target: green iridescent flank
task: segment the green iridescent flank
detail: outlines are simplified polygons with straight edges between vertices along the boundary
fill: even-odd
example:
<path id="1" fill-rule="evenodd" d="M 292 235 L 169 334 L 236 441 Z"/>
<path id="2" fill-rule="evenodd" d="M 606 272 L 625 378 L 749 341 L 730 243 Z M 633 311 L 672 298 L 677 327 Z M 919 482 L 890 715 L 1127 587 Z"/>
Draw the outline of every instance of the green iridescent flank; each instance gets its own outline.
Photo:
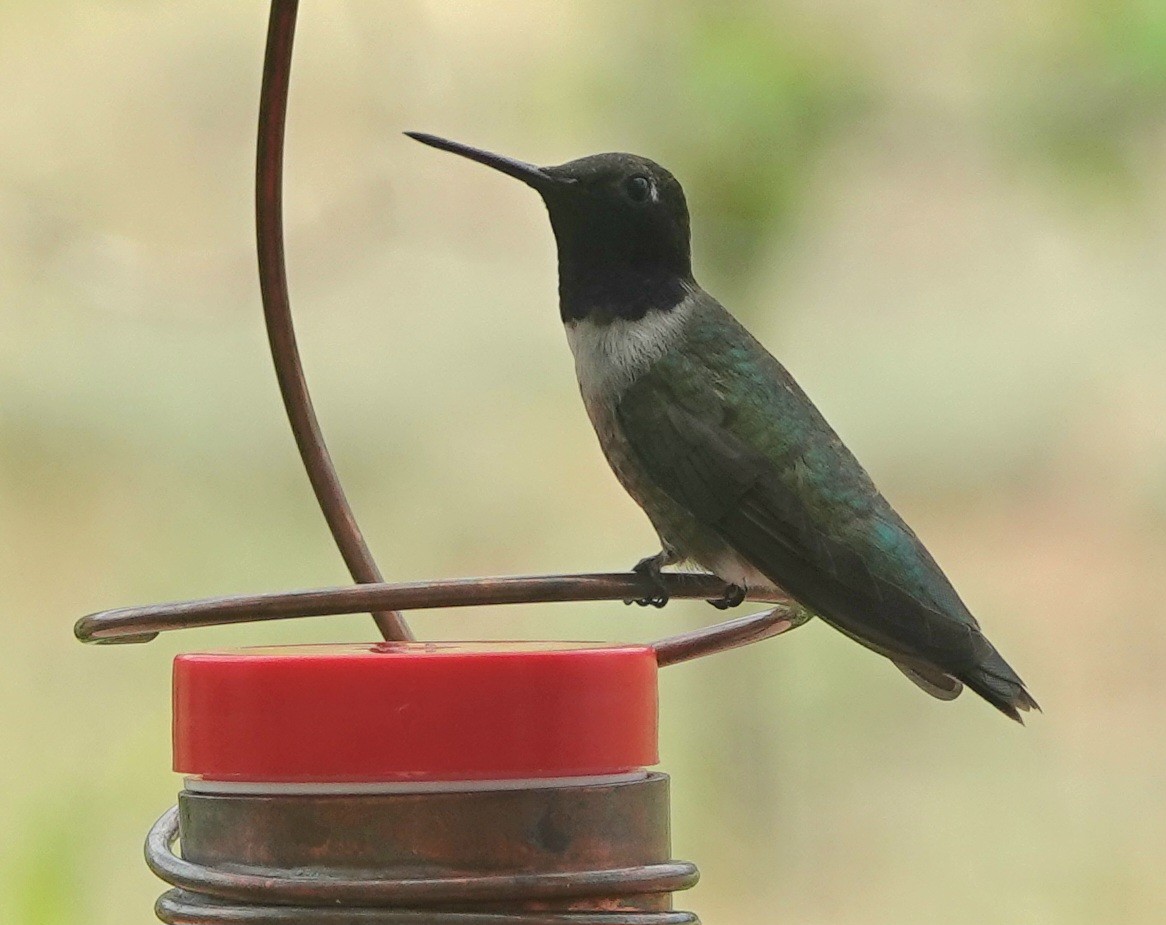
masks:
<path id="1" fill-rule="evenodd" d="M 995 653 L 942 571 L 786 370 L 721 306 L 702 292 L 678 342 L 622 394 L 615 410 L 635 473 L 636 493 L 667 545 L 701 562 L 727 546 L 838 628 L 882 654 L 940 665 L 957 676 L 974 675 L 987 661 L 1006 686 L 1019 683 Z"/>

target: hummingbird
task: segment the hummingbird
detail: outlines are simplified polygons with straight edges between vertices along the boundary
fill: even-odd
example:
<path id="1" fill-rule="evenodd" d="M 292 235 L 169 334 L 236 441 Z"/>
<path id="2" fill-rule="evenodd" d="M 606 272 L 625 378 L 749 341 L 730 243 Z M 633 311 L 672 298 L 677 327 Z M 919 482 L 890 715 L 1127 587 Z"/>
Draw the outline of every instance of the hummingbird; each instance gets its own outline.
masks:
<path id="1" fill-rule="evenodd" d="M 662 550 L 634 566 L 655 591 L 639 603 L 663 606 L 668 600 L 660 570 L 688 560 L 722 578 L 728 589 L 716 607 L 737 606 L 752 591 L 782 590 L 838 631 L 888 659 L 921 689 L 942 700 L 955 699 L 965 685 L 1012 719 L 1040 706 L 986 636 L 939 566 L 782 364 L 734 316 L 696 283 L 692 272 L 689 213 L 683 189 L 671 173 L 650 159 L 626 153 L 603 153 L 545 168 L 425 133 L 406 132 L 410 138 L 496 169 L 537 190 L 546 206 L 557 245 L 560 311 L 584 404 L 607 460 L 620 483 L 644 511 L 658 534 Z"/>

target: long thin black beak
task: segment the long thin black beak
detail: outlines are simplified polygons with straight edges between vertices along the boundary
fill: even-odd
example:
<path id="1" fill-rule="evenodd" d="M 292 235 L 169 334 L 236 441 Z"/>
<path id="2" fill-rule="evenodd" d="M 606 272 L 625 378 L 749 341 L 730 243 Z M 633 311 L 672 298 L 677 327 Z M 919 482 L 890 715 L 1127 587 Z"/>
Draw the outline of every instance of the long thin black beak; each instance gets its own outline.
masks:
<path id="1" fill-rule="evenodd" d="M 459 155 L 493 168 L 519 180 L 541 192 L 551 186 L 560 185 L 563 181 L 551 176 L 538 166 L 476 148 L 426 133 L 407 131 L 405 135 L 424 144 Z"/>

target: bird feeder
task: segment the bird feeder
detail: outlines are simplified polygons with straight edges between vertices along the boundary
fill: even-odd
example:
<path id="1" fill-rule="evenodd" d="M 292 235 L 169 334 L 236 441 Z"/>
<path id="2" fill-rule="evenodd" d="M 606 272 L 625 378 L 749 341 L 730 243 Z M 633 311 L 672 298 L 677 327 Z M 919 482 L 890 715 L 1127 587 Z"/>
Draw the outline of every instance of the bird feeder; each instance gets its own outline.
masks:
<path id="1" fill-rule="evenodd" d="M 385 584 L 339 483 L 316 418 L 299 359 L 287 287 L 282 225 L 282 161 L 297 0 L 272 0 L 260 105 L 256 183 L 257 247 L 265 320 L 281 395 L 313 490 L 355 586 L 198 600 L 104 611 L 79 619 L 74 632 L 85 643 L 141 643 L 180 628 L 370 611 L 384 641 L 361 646 L 299 646 L 190 653 L 174 659 L 174 769 L 187 776 L 177 806 L 164 813 L 147 836 L 149 867 L 172 887 L 155 906 L 161 921 L 186 925 L 368 923 L 372 925 L 677 925 L 699 921 L 693 913 L 673 911 L 672 894 L 696 883 L 696 866 L 670 858 L 668 776 L 651 770 L 657 762 L 657 669 L 776 635 L 805 622 L 809 614 L 788 600 L 765 611 L 645 645 L 557 643 L 427 643 L 414 641 L 400 611 L 441 607 L 637 598 L 653 590 L 635 573 L 511 577 Z M 726 585 L 709 574 L 671 574 L 663 580 L 674 598 L 718 598 Z"/>

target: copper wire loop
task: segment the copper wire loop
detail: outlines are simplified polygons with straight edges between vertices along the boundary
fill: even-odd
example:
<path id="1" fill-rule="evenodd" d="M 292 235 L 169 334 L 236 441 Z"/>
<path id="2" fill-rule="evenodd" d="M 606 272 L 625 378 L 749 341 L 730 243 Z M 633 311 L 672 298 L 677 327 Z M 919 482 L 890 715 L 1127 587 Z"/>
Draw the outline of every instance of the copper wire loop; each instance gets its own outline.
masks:
<path id="1" fill-rule="evenodd" d="M 623 911 L 612 913 L 593 912 L 563 913 L 534 912 L 514 913 L 443 912 L 368 908 L 305 908 L 233 904 L 197 896 L 186 891 L 174 889 L 162 895 L 156 904 L 155 913 L 160 920 L 171 925 L 322 925 L 701 925 L 695 914 L 686 911 L 642 912 Z"/>
<path id="2" fill-rule="evenodd" d="M 395 609 L 423 609 L 490 605 L 628 599 L 651 593 L 643 577 L 632 573 L 498 577 L 410 583 L 386 583 L 253 595 L 241 595 L 110 610 L 85 616 L 75 623 L 76 638 L 87 643 L 139 643 L 153 640 L 160 632 L 178 629 L 360 612 L 372 608 Z M 805 623 L 810 614 L 789 600 L 768 610 L 654 642 L 660 666 L 673 664 L 774 636 Z M 725 584 L 714 576 L 698 574 L 670 574 L 662 577 L 673 598 L 715 598 L 724 592 Z"/>
<path id="3" fill-rule="evenodd" d="M 671 862 L 605 870 L 428 878 L 388 878 L 375 874 L 357 879 L 339 876 L 326 870 L 302 870 L 293 876 L 284 870 L 251 868 L 234 865 L 228 870 L 190 863 L 172 851 L 179 834 L 179 810 L 174 806 L 157 821 L 147 836 L 145 851 L 148 866 L 161 879 L 177 888 L 161 897 L 156 908 L 162 921 L 178 923 L 291 922 L 302 925 L 317 922 L 431 923 L 437 925 L 551 925 L 555 923 L 610 925 L 666 925 L 699 922 L 692 913 L 615 911 L 611 912 L 528 912 L 482 913 L 448 910 L 449 906 L 510 901 L 568 901 L 617 895 L 666 894 L 692 887 L 699 878 L 696 866 L 687 862 Z"/>

